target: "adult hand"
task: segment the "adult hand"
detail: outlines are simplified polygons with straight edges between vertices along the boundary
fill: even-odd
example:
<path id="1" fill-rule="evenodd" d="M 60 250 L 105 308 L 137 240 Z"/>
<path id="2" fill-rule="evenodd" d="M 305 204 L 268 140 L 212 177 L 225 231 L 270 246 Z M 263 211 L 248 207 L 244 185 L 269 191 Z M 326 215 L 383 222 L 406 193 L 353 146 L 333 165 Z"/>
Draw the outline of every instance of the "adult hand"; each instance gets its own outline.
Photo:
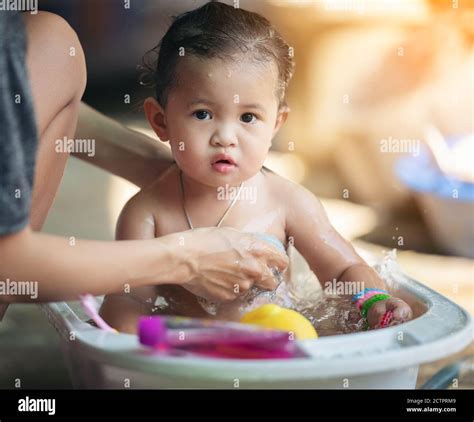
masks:
<path id="1" fill-rule="evenodd" d="M 241 232 L 231 228 L 223 228 L 201 228 L 186 232 L 184 240 L 187 252 L 186 263 L 189 270 L 188 277 L 181 285 L 193 294 L 215 302 L 223 302 L 232 301 L 255 285 L 264 290 L 274 290 L 278 284 L 273 275 L 273 269 L 283 272 L 288 267 L 288 257 L 271 244 L 251 234 Z"/>

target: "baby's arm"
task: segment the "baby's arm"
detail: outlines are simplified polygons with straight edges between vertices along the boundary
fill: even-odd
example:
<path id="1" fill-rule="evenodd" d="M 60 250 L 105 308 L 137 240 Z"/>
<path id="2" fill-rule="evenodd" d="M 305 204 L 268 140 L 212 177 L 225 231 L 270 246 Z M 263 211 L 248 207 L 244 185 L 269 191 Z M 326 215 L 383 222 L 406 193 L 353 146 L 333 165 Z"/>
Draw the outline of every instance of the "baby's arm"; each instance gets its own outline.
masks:
<path id="1" fill-rule="evenodd" d="M 311 268 L 318 277 L 323 288 L 334 285 L 333 280 L 347 283 L 345 291 L 349 297 L 358 292 L 352 288 L 360 286 L 360 290 L 367 288 L 386 289 L 385 283 L 378 275 L 357 253 L 351 244 L 342 237 L 332 226 L 321 203 L 312 193 L 300 186 L 292 186 L 286 194 L 292 199 L 287 201 L 286 220 L 287 235 L 308 262 Z M 378 325 L 382 316 L 387 311 L 393 311 L 393 319 L 400 322 L 411 318 L 412 314 L 410 307 L 400 299 L 392 298 L 375 303 L 370 309 L 367 318 L 370 326 L 374 327 Z"/>
<path id="2" fill-rule="evenodd" d="M 153 303 L 146 302 L 147 298 L 153 301 L 156 294 L 155 287 L 151 285 L 130 289 L 129 286 L 124 286 L 124 292 L 105 296 L 103 304 L 100 310 L 100 314 L 109 324 L 120 332 L 136 333 L 137 328 L 137 324 L 139 317 L 149 313 Z M 155 226 L 153 216 L 147 207 L 141 192 L 128 201 L 122 211 L 117 224 L 116 235 L 116 240 L 153 239 L 155 236 Z"/>

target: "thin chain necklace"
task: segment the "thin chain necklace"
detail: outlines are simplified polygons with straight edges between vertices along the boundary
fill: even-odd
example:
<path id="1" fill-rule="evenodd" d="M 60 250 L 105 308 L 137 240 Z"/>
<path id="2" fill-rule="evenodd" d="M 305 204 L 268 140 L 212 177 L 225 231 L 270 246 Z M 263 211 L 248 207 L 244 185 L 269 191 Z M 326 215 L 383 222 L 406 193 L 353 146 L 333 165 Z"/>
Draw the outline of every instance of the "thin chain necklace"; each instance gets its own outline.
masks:
<path id="1" fill-rule="evenodd" d="M 184 184 L 183 179 L 182 172 L 181 169 L 179 173 L 181 193 L 183 211 L 190 229 L 194 229 L 193 225 L 190 218 L 185 205 L 185 201 Z M 218 222 L 216 227 L 220 227 L 225 218 L 233 207 L 239 197 L 243 187 L 244 183 L 243 181 L 239 187 L 237 194 Z"/>

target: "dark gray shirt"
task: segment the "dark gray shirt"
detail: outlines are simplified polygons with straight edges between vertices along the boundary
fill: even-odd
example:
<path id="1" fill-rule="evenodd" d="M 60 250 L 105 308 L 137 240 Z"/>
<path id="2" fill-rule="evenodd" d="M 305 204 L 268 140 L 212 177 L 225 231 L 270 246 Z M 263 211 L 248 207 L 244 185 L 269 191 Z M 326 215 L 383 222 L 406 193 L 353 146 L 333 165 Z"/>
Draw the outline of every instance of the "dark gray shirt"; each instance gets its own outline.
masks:
<path id="1" fill-rule="evenodd" d="M 34 173 L 37 144 L 37 132 L 32 97 L 26 65 L 26 38 L 21 14 L 7 11 L 0 11 L 0 236 L 19 231 L 28 223 Z"/>

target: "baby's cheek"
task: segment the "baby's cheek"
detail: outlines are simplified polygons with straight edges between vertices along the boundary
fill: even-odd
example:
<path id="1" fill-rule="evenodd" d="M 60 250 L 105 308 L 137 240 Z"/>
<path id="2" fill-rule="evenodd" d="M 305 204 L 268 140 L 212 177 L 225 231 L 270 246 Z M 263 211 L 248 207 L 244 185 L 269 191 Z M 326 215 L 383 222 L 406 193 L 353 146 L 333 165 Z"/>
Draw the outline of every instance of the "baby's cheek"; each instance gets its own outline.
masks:
<path id="1" fill-rule="evenodd" d="M 243 156 L 246 164 L 249 168 L 260 169 L 268 155 L 269 147 L 268 145 L 255 143 L 254 145 L 247 145 L 242 148 Z"/>
<path id="2" fill-rule="evenodd" d="M 196 147 L 189 142 L 183 141 L 177 141 L 173 146 L 173 154 L 181 168 L 186 167 L 195 167 L 197 162 L 198 162 L 204 158 L 202 152 L 196 149 Z"/>

